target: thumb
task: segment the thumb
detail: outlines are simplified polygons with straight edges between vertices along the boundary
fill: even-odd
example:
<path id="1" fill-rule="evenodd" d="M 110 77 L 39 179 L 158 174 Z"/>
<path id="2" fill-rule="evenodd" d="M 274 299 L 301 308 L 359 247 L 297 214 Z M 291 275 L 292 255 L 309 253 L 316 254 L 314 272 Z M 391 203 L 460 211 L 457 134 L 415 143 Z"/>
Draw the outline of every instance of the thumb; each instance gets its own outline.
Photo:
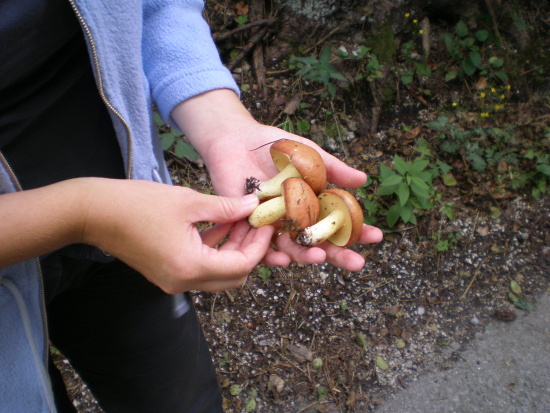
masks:
<path id="1" fill-rule="evenodd" d="M 258 197 L 254 194 L 250 194 L 242 197 L 226 197 L 210 195 L 203 195 L 195 205 L 195 221 L 201 221 L 219 223 L 225 223 L 238 221 L 249 216 L 259 203 Z"/>

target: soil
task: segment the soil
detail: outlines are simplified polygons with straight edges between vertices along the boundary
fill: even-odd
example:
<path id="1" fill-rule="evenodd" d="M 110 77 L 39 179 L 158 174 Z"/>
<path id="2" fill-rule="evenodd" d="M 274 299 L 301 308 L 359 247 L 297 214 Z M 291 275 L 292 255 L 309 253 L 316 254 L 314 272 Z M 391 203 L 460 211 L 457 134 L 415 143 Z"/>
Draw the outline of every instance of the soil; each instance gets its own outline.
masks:
<path id="1" fill-rule="evenodd" d="M 438 207 L 419 213 L 417 222 L 388 227 L 383 214 L 371 217 L 386 233 L 381 244 L 350 247 L 364 256 L 367 263 L 361 272 L 351 273 L 327 264 L 268 269 L 259 265 L 242 289 L 215 294 L 193 293 L 224 393 L 224 406 L 227 412 L 363 412 L 376 409 L 387 397 L 425 373 L 449 368 L 467 347 L 474 335 L 490 322 L 514 322 L 519 312 L 527 311 L 541 293 L 547 291 L 550 259 L 550 199 L 533 199 L 530 187 L 512 189 L 503 177 L 514 170 L 504 161 L 477 173 L 465 157 L 438 152 L 438 159 L 452 166 L 456 185 L 449 186 L 433 181 L 445 203 L 453 204 L 455 218 L 448 218 Z M 502 53 L 510 60 L 515 59 L 531 60 L 510 80 L 503 111 L 480 118 L 480 77 L 452 82 L 444 81 L 450 60 L 440 35 L 454 30 L 458 17 L 451 18 L 428 10 L 395 8 L 390 1 L 383 7 L 359 6 L 337 12 L 321 21 L 309 21 L 285 9 L 246 10 L 242 1 L 207 1 L 207 16 L 217 36 L 237 28 L 235 18 L 255 13 L 262 18 L 275 17 L 261 38 L 259 51 L 251 51 L 232 69 L 242 89 L 243 102 L 260 122 L 273 125 L 292 124 L 297 131 L 300 120 L 311 125 L 306 135 L 347 163 L 377 177 L 382 163 L 392 168 L 394 155 L 414 160 L 419 139 L 425 139 L 432 149 L 438 147 L 440 132 L 427 125 L 445 112 L 462 128 L 501 128 L 512 123 L 524 145 L 538 141 L 548 154 L 548 136 L 542 138 L 549 119 L 547 75 L 521 74 L 543 64 L 544 53 L 529 55 L 530 47 L 544 39 L 548 48 L 548 10 L 529 5 L 520 11 L 532 27 L 519 36 L 515 27 L 504 20 L 511 6 L 504 1 L 495 11 L 501 18 Z M 332 41 L 333 65 L 349 82 L 335 80 L 336 94 L 332 97 L 323 84 L 295 76 L 296 70 L 288 68 L 290 55 L 317 56 Z M 168 151 L 167 157 L 175 182 L 204 191 L 211 191 L 206 169 L 197 161 L 177 159 Z M 405 43 L 413 41 L 413 53 L 424 56 L 423 45 L 429 44 L 430 77 L 417 76 L 407 85 L 400 83 L 399 70 L 411 69 L 401 51 Z M 61 355 L 55 355 L 81 412 L 100 411 Z M 337 58 L 336 49 L 351 51 L 366 43 L 377 56 L 383 67 L 374 79 L 365 80 L 369 73 L 364 60 Z M 217 41 L 223 58 L 228 66 L 258 28 L 251 28 Z M 360 202 L 376 191 L 376 184 L 354 193 Z M 510 301 L 512 279 L 522 290 L 515 295 L 526 301 Z M 477 20 L 465 15 L 470 25 Z"/>

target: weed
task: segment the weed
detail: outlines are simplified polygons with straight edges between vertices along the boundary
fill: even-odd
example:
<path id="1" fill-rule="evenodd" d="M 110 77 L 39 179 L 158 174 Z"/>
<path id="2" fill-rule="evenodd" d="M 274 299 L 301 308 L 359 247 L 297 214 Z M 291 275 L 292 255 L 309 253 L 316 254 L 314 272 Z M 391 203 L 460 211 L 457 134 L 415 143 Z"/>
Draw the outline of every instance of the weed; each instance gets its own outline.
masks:
<path id="1" fill-rule="evenodd" d="M 330 95 L 334 97 L 336 94 L 336 86 L 330 80 L 336 80 L 344 82 L 349 82 L 330 62 L 332 55 L 332 42 L 330 42 L 321 52 L 318 59 L 314 57 L 301 57 L 291 56 L 289 63 L 290 68 L 299 68 L 295 75 L 314 82 L 322 82 Z"/>
<path id="2" fill-rule="evenodd" d="M 445 80 L 448 81 L 466 76 L 471 76 L 477 73 L 482 76 L 487 76 L 491 79 L 498 79 L 506 84 L 508 78 L 505 72 L 501 70 L 504 63 L 503 59 L 496 56 L 491 56 L 486 60 L 480 51 L 483 46 L 493 44 L 498 44 L 498 38 L 486 30 L 478 30 L 472 35 L 466 24 L 461 20 L 456 24 L 454 33 L 443 33 L 441 36 L 448 52 L 456 64 L 445 74 Z"/>
<path id="3" fill-rule="evenodd" d="M 196 160 L 200 157 L 191 144 L 183 139 L 183 133 L 175 129 L 170 127 L 164 123 L 156 111 L 154 115 L 154 120 L 160 135 L 161 144 L 163 151 L 173 150 L 174 155 L 179 158 L 188 158 L 192 160 Z"/>
<path id="4" fill-rule="evenodd" d="M 258 278 L 260 278 L 264 284 L 271 275 L 271 270 L 269 267 L 265 267 L 263 266 L 258 269 Z"/>
<path id="5" fill-rule="evenodd" d="M 441 231 L 438 230 L 432 237 L 433 240 L 436 241 L 436 248 L 438 252 L 447 252 L 457 245 L 460 238 L 460 233 L 456 232 L 452 232 L 443 237 Z"/>

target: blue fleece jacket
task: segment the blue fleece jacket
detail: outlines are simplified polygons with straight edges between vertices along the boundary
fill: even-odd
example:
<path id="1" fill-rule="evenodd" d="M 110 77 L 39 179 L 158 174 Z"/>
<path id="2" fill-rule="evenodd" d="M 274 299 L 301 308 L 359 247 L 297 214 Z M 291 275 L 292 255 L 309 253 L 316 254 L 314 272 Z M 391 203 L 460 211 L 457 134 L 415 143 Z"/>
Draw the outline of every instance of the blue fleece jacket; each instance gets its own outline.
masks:
<path id="1" fill-rule="evenodd" d="M 72 4 L 87 39 L 90 56 L 99 90 L 111 115 L 129 178 L 171 183 L 152 119 L 152 102 L 156 104 L 163 119 L 171 123 L 170 113 L 177 104 L 191 97 L 213 89 L 228 88 L 238 93 L 238 89 L 229 71 L 222 65 L 207 24 L 202 16 L 203 2 L 199 0 L 68 0 Z M 0 269 L 0 412 L 55 412 L 47 371 L 47 339 L 41 275 L 39 260 L 35 259 Z M 5 159 L 0 152 L 0 194 L 18 191 L 19 186 Z"/>

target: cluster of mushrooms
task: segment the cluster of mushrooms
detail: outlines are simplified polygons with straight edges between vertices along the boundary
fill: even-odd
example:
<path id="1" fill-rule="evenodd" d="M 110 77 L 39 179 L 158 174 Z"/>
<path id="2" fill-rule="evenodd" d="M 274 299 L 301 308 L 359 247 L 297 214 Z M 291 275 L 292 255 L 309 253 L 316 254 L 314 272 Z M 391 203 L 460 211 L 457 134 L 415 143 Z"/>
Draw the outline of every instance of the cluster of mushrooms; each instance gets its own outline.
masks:
<path id="1" fill-rule="evenodd" d="M 363 223 L 363 211 L 353 195 L 342 189 L 332 188 L 326 190 L 327 180 L 325 166 L 319 153 L 311 147 L 296 141 L 288 140 L 280 140 L 273 143 L 270 148 L 270 153 L 274 163 L 279 172 L 275 177 L 262 182 L 252 177 L 247 179 L 245 189 L 247 194 L 255 193 L 261 202 L 249 217 L 249 224 L 256 228 L 282 220 L 282 230 L 287 231 L 296 242 L 304 246 L 314 246 L 327 240 L 338 246 L 346 247 L 356 242 L 361 232 Z"/>

